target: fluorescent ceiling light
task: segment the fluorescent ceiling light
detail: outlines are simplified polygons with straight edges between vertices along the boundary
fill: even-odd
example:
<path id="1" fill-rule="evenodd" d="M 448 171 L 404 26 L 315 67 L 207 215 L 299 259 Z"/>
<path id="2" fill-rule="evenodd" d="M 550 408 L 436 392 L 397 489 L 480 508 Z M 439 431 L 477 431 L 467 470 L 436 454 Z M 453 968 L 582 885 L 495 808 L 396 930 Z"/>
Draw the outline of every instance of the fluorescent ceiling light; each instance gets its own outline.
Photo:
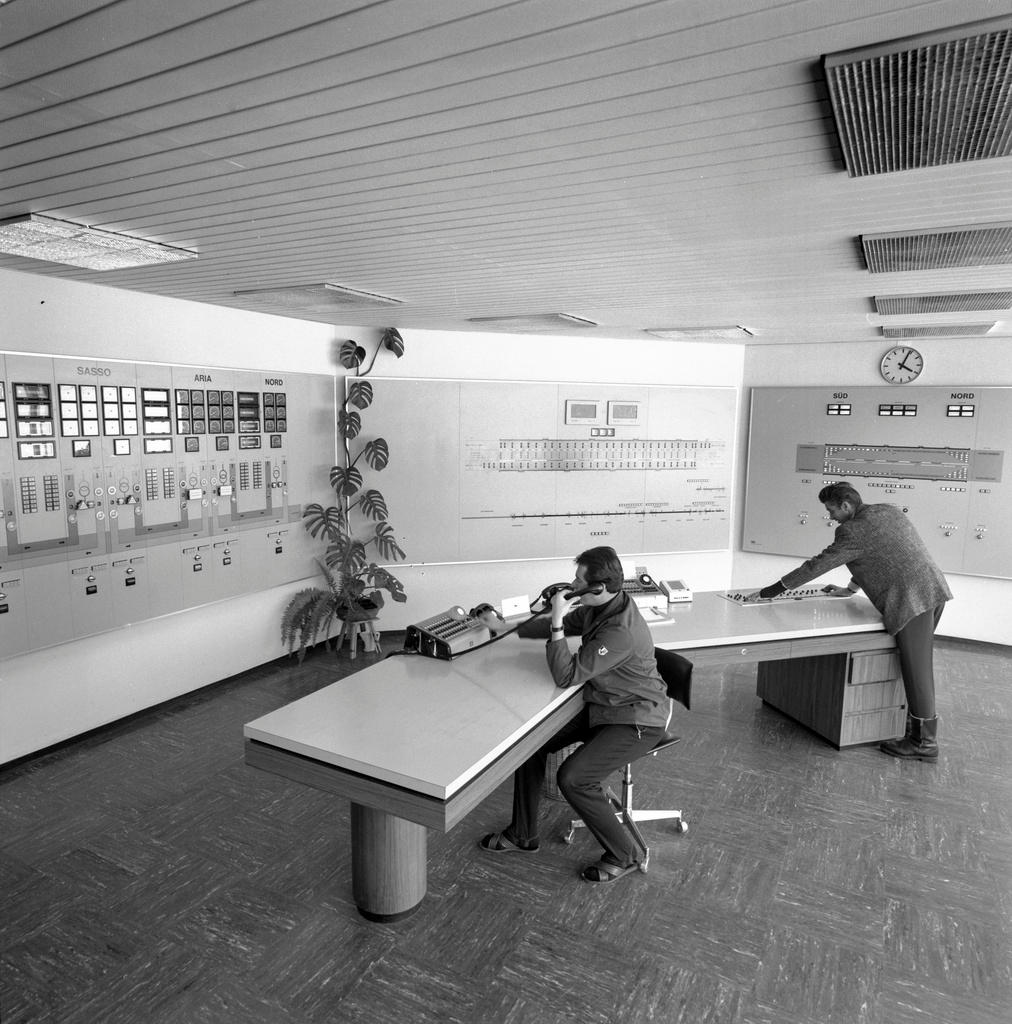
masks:
<path id="1" fill-rule="evenodd" d="M 196 259 L 197 253 L 130 236 L 107 231 L 35 214 L 28 214 L 0 221 L 0 252 L 28 258 L 97 270 L 111 270 Z"/>
<path id="2" fill-rule="evenodd" d="M 755 337 L 755 332 L 742 325 L 731 326 L 664 328 L 645 329 L 647 333 L 666 340 L 687 340 L 703 338 L 740 341 L 747 337 Z"/>
<path id="3" fill-rule="evenodd" d="M 267 305 L 305 312 L 326 313 L 339 310 L 398 305 L 402 304 L 401 300 L 377 294 L 362 291 L 331 283 L 325 283 L 235 291 L 234 295 Z"/>
<path id="4" fill-rule="evenodd" d="M 547 313 L 543 314 L 529 314 L 488 317 L 470 317 L 468 322 L 488 326 L 498 326 L 507 327 L 514 330 L 539 331 L 556 329 L 560 327 L 594 327 L 599 325 L 586 319 L 563 313 Z"/>

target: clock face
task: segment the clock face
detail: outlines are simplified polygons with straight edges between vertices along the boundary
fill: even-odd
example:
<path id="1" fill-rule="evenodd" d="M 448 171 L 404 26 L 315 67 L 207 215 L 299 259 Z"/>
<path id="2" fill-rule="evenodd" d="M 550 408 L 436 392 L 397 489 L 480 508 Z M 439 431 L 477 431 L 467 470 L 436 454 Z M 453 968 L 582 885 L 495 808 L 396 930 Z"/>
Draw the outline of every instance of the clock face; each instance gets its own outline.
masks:
<path id="1" fill-rule="evenodd" d="M 917 350 L 904 346 L 898 346 L 889 350 L 882 358 L 880 365 L 880 373 L 884 380 L 894 384 L 904 384 L 915 380 L 920 374 L 924 366 L 923 358 Z"/>

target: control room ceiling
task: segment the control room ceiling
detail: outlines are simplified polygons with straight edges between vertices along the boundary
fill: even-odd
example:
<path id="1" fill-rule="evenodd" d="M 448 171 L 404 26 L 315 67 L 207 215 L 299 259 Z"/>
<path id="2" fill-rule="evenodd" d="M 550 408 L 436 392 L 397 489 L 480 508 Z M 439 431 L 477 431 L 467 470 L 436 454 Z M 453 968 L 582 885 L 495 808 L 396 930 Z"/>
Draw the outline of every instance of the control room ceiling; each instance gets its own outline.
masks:
<path id="1" fill-rule="evenodd" d="M 875 298 L 1010 294 L 1012 263 L 870 273 L 861 236 L 1012 223 L 1012 159 L 1003 155 L 851 177 L 845 166 L 821 57 L 1006 15 L 994 0 L 878 0 L 873 4 L 818 0 L 300 0 L 284 4 L 269 0 L 82 0 L 58 5 L 12 0 L 0 6 L 1 219 L 33 213 L 195 251 L 197 259 L 132 269 L 93 271 L 20 256 L 0 255 L 1 268 L 342 325 L 450 330 L 539 330 L 636 340 L 652 330 L 750 345 L 882 340 L 883 328 L 982 324 L 980 334 L 1012 335 L 1012 310 L 951 308 L 888 314 Z M 327 285 L 398 301 L 370 306 Z"/>

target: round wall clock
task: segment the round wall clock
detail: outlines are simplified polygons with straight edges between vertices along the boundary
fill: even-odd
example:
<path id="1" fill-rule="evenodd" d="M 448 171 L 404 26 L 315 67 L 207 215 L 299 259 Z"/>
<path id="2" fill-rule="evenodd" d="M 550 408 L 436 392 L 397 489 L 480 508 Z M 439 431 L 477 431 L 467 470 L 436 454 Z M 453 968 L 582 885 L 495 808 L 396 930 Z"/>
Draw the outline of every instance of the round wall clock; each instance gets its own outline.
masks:
<path id="1" fill-rule="evenodd" d="M 891 384 L 905 384 L 911 382 L 917 378 L 923 370 L 924 362 L 922 355 L 916 350 L 907 346 L 897 346 L 884 353 L 880 363 L 880 372 L 883 379 Z"/>

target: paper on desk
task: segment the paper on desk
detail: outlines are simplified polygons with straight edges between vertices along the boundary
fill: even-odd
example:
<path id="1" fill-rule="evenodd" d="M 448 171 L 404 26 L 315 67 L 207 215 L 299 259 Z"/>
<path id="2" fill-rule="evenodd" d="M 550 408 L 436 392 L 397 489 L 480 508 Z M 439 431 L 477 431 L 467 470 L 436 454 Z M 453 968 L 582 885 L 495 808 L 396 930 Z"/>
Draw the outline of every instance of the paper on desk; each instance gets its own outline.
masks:
<path id="1" fill-rule="evenodd" d="M 668 621 L 668 616 L 652 607 L 639 608 L 640 613 L 646 622 L 659 622 Z"/>

